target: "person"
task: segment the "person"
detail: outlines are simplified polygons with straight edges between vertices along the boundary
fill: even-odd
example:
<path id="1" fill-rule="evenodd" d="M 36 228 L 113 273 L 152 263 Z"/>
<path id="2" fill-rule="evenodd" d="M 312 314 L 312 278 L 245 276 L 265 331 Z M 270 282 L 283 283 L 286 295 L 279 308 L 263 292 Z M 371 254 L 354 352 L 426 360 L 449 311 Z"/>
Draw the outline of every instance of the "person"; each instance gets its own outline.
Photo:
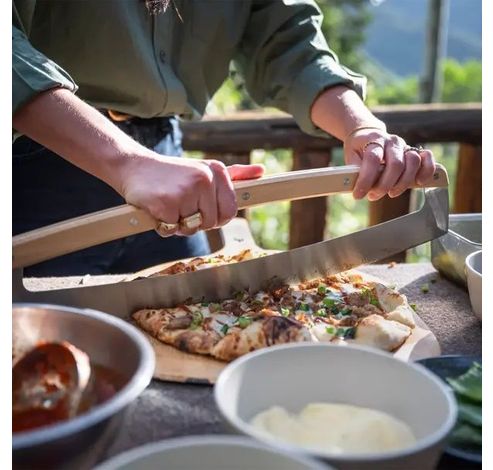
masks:
<path id="1" fill-rule="evenodd" d="M 396 198 L 415 182 L 424 183 L 432 177 L 435 163 L 431 152 L 408 146 L 401 137 L 387 133 L 385 124 L 376 118 L 364 104 L 365 77 L 342 66 L 321 33 L 321 13 L 314 0 L 115 0 L 13 1 L 13 130 L 18 137 L 13 146 L 13 234 L 126 202 L 147 210 L 158 222 L 155 232 L 129 237 L 29 267 L 28 275 L 36 276 L 130 272 L 171 259 L 205 254 L 208 248 L 203 231 L 226 224 L 238 210 L 231 181 L 260 177 L 264 169 L 258 165 L 225 167 L 220 161 L 175 158 L 182 151 L 177 119 L 200 119 L 210 98 L 225 80 L 232 60 L 243 77 L 251 97 L 262 106 L 274 106 L 291 114 L 303 131 L 315 135 L 331 134 L 344 142 L 345 163 L 362 167 L 353 192 L 355 198 L 379 199 L 385 195 Z"/>

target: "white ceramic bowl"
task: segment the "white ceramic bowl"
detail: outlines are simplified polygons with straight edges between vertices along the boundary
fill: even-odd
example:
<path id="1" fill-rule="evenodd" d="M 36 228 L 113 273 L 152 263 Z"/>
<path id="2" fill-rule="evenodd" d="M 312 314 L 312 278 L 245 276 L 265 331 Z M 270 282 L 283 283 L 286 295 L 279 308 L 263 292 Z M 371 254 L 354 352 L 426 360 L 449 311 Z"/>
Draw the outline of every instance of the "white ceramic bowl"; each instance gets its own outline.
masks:
<path id="1" fill-rule="evenodd" d="M 101 464 L 94 470 L 154 470 L 158 469 L 175 470 L 248 470 L 252 469 L 279 470 L 329 470 L 329 468 L 317 461 L 306 457 L 290 454 L 268 447 L 250 439 L 231 436 L 196 436 L 190 437 L 170 439 L 142 446 L 123 453 Z"/>
<path id="2" fill-rule="evenodd" d="M 298 343 L 267 348 L 247 355 L 231 363 L 221 373 L 214 390 L 215 401 L 225 421 L 235 430 L 281 449 L 294 451 L 324 460 L 340 470 L 417 470 L 434 469 L 445 445 L 445 440 L 456 422 L 457 408 L 452 392 L 436 377 L 422 366 L 401 361 L 387 353 L 361 347 L 306 343 Z M 266 439 L 264 434 L 251 426 L 249 422 L 256 414 L 277 404 L 292 412 L 298 412 L 306 405 L 313 402 L 334 402 L 366 407 L 384 411 L 408 424 L 417 438 L 416 444 L 406 449 L 379 454 L 339 455 L 311 451 L 274 439 Z"/>
<path id="3" fill-rule="evenodd" d="M 472 308 L 476 316 L 481 320 L 482 318 L 482 251 L 478 251 L 467 256 L 465 263 L 468 289 Z"/>

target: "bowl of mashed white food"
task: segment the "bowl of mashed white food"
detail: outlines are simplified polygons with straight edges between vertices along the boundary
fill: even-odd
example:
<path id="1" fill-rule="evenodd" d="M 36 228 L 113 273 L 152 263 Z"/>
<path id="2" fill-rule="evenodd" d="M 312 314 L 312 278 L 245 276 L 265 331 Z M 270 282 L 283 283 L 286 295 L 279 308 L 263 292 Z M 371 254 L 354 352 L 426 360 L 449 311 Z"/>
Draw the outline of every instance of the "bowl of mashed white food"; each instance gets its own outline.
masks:
<path id="1" fill-rule="evenodd" d="M 408 470 L 423 470 L 435 468 L 457 417 L 457 406 L 452 392 L 437 378 L 422 366 L 396 359 L 390 354 L 363 347 L 305 343 L 299 343 L 270 347 L 247 355 L 233 362 L 225 368 L 218 379 L 214 391 L 215 401 L 225 422 L 234 430 L 280 449 L 316 457 L 341 470 L 391 469 Z"/>

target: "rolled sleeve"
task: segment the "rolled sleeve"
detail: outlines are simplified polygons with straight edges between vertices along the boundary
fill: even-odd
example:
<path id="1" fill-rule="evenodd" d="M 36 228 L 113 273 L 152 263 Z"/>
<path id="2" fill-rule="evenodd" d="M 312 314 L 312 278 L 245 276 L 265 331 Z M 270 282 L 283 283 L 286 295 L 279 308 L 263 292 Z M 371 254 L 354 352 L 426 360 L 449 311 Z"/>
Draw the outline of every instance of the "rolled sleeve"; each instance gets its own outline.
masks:
<path id="1" fill-rule="evenodd" d="M 326 133 L 314 125 L 311 119 L 311 107 L 318 95 L 325 90 L 333 86 L 344 85 L 352 89 L 364 100 L 366 93 L 366 77 L 356 73 L 341 65 L 332 57 L 323 54 L 322 56 L 305 67 L 292 84 L 289 94 L 289 104 L 288 109 L 301 129 L 306 133 L 319 136 L 326 135 Z"/>
<path id="2" fill-rule="evenodd" d="M 13 113 L 38 94 L 46 90 L 58 87 L 62 87 L 74 92 L 78 89 L 70 75 L 59 66 L 34 48 L 32 46 L 26 36 L 13 25 L 12 30 L 12 103 Z"/>
<path id="3" fill-rule="evenodd" d="M 314 135 L 328 135 L 313 124 L 310 117 L 312 105 L 317 96 L 327 88 L 338 85 L 345 85 L 356 91 L 364 100 L 366 84 L 366 80 L 364 76 L 351 71 L 340 64 L 336 55 L 329 47 L 321 30 L 322 15 L 320 10 L 313 0 L 261 0 L 252 2 L 251 12 L 235 63 L 245 79 L 246 87 L 253 99 L 260 105 L 276 107 L 291 114 L 304 132 Z"/>

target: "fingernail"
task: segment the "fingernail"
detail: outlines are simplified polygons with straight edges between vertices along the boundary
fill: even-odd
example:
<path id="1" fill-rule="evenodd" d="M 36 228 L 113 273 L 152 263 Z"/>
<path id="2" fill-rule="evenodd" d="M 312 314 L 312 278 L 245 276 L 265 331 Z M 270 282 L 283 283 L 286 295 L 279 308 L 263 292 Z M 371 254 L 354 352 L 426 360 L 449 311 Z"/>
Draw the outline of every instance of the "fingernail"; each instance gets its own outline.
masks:
<path id="1" fill-rule="evenodd" d="M 356 199 L 362 199 L 365 195 L 365 193 L 362 189 L 354 191 L 353 196 Z"/>
<path id="2" fill-rule="evenodd" d="M 367 196 L 369 201 L 375 201 L 379 199 L 380 198 L 380 194 L 378 192 L 374 191 L 370 191 Z"/>

